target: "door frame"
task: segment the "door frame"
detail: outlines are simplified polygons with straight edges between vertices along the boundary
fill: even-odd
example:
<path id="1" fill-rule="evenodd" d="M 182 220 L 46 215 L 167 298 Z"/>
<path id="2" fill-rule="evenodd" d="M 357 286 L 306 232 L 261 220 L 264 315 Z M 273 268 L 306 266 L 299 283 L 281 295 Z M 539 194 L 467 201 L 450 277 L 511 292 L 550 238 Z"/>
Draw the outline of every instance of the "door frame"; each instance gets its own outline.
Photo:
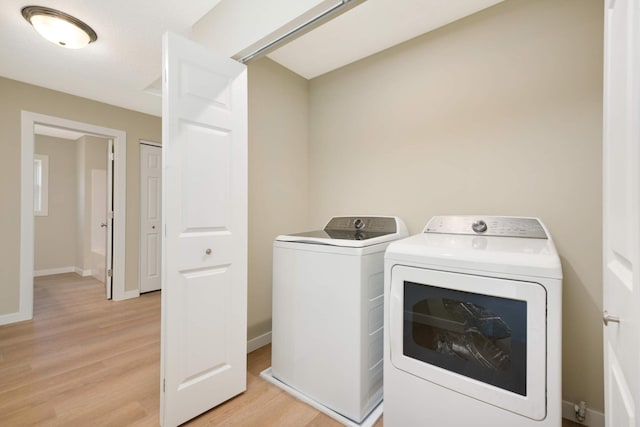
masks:
<path id="1" fill-rule="evenodd" d="M 142 267 L 143 263 L 142 256 L 142 247 L 144 238 L 144 234 L 142 226 L 142 197 L 140 197 L 139 216 L 139 240 L 138 263 L 138 289 L 141 290 L 142 274 Z M 154 141 L 139 139 L 138 149 L 140 150 L 142 145 L 147 145 L 155 147 L 162 149 L 162 144 Z M 140 195 L 142 195 L 142 181 L 141 184 Z M 161 238 L 164 238 L 164 233 L 161 233 Z"/>
<path id="2" fill-rule="evenodd" d="M 103 127 L 23 110 L 21 114 L 21 195 L 20 210 L 21 214 L 20 237 L 20 298 L 19 311 L 11 321 L 19 321 L 33 319 L 34 239 L 33 194 L 33 165 L 35 137 L 34 132 L 34 126 L 38 124 L 83 132 L 90 135 L 113 139 L 116 154 L 114 168 L 114 223 L 113 234 L 114 242 L 113 271 L 114 287 L 112 296 L 114 300 L 122 300 L 138 296 L 138 292 L 125 292 L 125 232 L 126 210 L 126 131 Z"/>

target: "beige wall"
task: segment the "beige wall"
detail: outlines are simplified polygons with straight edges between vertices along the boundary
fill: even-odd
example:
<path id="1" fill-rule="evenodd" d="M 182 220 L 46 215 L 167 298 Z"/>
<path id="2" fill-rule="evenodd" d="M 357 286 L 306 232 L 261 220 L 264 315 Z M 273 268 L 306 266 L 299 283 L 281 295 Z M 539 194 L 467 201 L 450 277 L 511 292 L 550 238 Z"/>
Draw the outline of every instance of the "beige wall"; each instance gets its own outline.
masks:
<path id="1" fill-rule="evenodd" d="M 586 400 L 591 408 L 603 410 L 601 287 L 602 173 L 601 169 L 603 9 L 601 0 L 543 0 L 535 1 L 509 1 L 374 56 L 310 81 L 310 210 L 313 225 L 319 227 L 332 215 L 353 213 L 394 214 L 404 219 L 412 233 L 419 233 L 428 219 L 435 214 L 487 214 L 539 216 L 550 229 L 561 257 L 564 275 L 563 332 L 563 398 L 575 401 Z"/>
<path id="2" fill-rule="evenodd" d="M 308 81 L 266 58 L 250 64 L 248 69 L 249 105 L 249 253 L 248 339 L 251 339 L 271 331 L 271 308 L 272 244 L 278 234 L 304 231 L 308 226 L 308 186 L 307 182 L 308 160 L 307 138 L 308 132 Z"/>
<path id="3" fill-rule="evenodd" d="M 41 270 L 71 267 L 75 267 L 76 242 L 75 238 L 76 234 L 76 146 L 74 141 L 36 134 L 34 153 L 47 155 L 49 159 L 48 190 L 49 207 L 47 216 L 34 216 L 34 234 L 35 244 L 34 257 L 35 270 Z"/>
<path id="4" fill-rule="evenodd" d="M 0 315 L 17 312 L 19 301 L 19 278 L 20 200 L 20 137 L 21 110 L 29 111 L 105 127 L 127 131 L 126 248 L 126 290 L 133 290 L 138 288 L 139 210 L 139 139 L 161 141 L 161 119 L 156 117 L 26 84 L 0 77 L 0 127 L 2 131 L 0 138 L 0 145 L 3 153 L 0 157 L 0 193 L 3 197 L 3 208 L 0 217 L 0 234 L 2 238 L 0 245 Z"/>

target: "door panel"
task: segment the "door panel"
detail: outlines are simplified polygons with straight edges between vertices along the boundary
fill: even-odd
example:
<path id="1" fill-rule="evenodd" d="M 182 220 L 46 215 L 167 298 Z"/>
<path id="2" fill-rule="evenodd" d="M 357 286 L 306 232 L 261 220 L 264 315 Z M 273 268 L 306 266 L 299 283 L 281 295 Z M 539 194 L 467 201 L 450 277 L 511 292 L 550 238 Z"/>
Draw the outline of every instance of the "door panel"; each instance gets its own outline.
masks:
<path id="1" fill-rule="evenodd" d="M 162 372 L 166 390 L 162 393 L 161 420 L 164 426 L 178 425 L 246 390 L 247 206 L 247 122 L 246 66 L 215 54 L 194 43 L 168 33 L 164 38 L 163 135 L 163 222 L 165 229 L 163 252 L 162 337 Z"/>
<path id="2" fill-rule="evenodd" d="M 637 306 L 640 299 L 638 276 L 639 237 L 638 218 L 640 197 L 638 183 L 639 152 L 640 78 L 639 56 L 640 48 L 639 4 L 635 0 L 606 0 L 605 5 L 605 51 L 604 106 L 603 199 L 604 209 L 603 264 L 604 283 L 603 308 L 607 314 L 619 319 L 619 324 L 613 319 L 604 326 L 605 422 L 610 426 L 638 426 L 635 414 L 638 408 L 640 387 L 637 371 L 640 365 L 638 311 Z"/>
<path id="3" fill-rule="evenodd" d="M 162 197 L 162 147 L 140 144 L 141 170 L 141 209 L 140 213 L 141 221 L 140 227 L 141 231 L 140 276 L 140 292 L 150 292 L 161 288 L 161 273 L 160 269 L 161 261 L 161 217 L 162 207 L 161 203 Z"/>
<path id="4" fill-rule="evenodd" d="M 230 173 L 230 165 L 234 140 L 228 130 L 214 129 L 206 126 L 189 123 L 182 123 L 180 131 L 186 141 L 193 149 L 188 151 L 183 158 L 182 173 L 182 178 L 186 185 L 183 194 L 182 204 L 185 210 L 183 218 L 183 230 L 187 232 L 207 231 L 216 232 L 223 230 L 229 230 L 229 222 L 228 211 L 230 207 L 231 178 Z M 216 182 L 215 186 L 210 186 L 210 182 Z M 195 169 L 199 173 L 191 173 Z"/>
<path id="5" fill-rule="evenodd" d="M 607 425 L 622 427 L 635 427 L 635 405 L 632 398 L 632 394 L 627 385 L 621 365 L 615 356 L 615 352 L 612 348 L 608 350 L 609 358 L 609 372 L 608 379 L 610 382 L 607 386 L 611 393 L 609 401 L 610 406 L 607 409 Z"/>

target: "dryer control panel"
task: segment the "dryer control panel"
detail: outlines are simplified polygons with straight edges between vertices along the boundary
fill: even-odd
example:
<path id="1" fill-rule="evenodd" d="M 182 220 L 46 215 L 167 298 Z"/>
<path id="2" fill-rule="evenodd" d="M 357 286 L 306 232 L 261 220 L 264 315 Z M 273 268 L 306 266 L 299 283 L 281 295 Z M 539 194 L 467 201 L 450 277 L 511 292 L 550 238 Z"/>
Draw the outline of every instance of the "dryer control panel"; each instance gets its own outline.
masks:
<path id="1" fill-rule="evenodd" d="M 517 217 L 481 216 L 435 216 L 429 221 L 424 230 L 424 233 L 458 234 L 511 237 L 544 239 L 548 238 L 544 228 L 537 218 Z"/>

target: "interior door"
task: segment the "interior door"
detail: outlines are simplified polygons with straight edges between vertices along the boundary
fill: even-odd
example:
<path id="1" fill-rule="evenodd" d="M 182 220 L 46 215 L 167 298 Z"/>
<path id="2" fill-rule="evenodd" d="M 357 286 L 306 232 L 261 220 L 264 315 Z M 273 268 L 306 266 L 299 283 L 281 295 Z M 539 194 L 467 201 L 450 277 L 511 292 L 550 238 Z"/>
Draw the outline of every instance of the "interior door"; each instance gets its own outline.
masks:
<path id="1" fill-rule="evenodd" d="M 105 284 L 106 299 L 112 299 L 113 273 L 113 242 L 114 202 L 113 198 L 114 178 L 114 166 L 115 162 L 114 143 L 113 139 L 108 139 L 107 158 L 107 192 L 106 190 L 107 197 L 106 230 L 105 269 L 106 267 Z"/>
<path id="2" fill-rule="evenodd" d="M 157 146 L 141 143 L 140 148 L 140 191 L 141 195 L 140 216 L 140 293 L 159 290 L 161 286 L 161 219 L 162 171 L 161 164 L 162 151 L 161 146 Z"/>
<path id="3" fill-rule="evenodd" d="M 173 34 L 163 36 L 163 224 L 165 235 L 163 240 L 161 369 L 162 373 L 161 421 L 164 426 L 176 426 L 244 391 L 246 386 L 247 224 L 247 79 L 245 66 Z"/>
<path id="4" fill-rule="evenodd" d="M 639 215 L 638 207 L 640 195 L 638 181 L 640 132 L 640 3 L 633 0 L 605 0 L 604 131 L 604 189 L 604 226 L 603 247 L 604 293 L 603 298 L 604 342 L 605 408 L 606 425 L 613 427 L 640 427 L 640 419 L 636 414 L 639 408 L 640 387 L 639 316 L 638 304 L 640 300 Z"/>

